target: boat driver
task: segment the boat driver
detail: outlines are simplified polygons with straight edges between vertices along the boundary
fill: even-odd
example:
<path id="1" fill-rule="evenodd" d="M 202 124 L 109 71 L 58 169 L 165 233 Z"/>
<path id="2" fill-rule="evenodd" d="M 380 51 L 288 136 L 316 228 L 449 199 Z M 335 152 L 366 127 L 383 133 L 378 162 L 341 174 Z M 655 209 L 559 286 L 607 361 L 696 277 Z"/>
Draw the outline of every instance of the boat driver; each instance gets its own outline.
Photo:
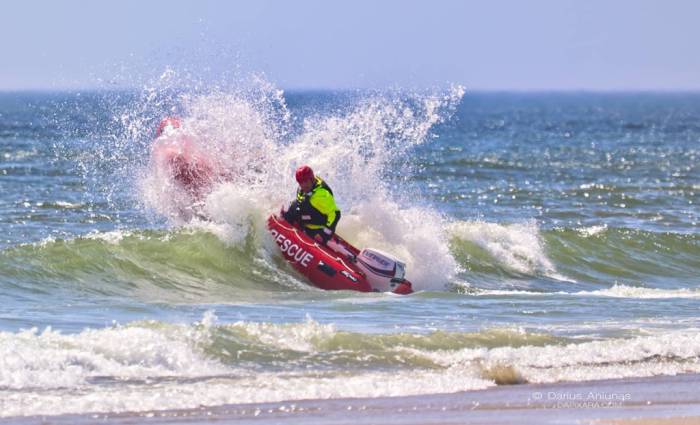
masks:
<path id="1" fill-rule="evenodd" d="M 299 185 L 295 199 L 283 215 L 284 219 L 290 223 L 298 223 L 302 230 L 318 242 L 325 244 L 330 240 L 334 233 L 341 214 L 336 205 L 331 188 L 319 177 L 315 176 L 313 171 L 308 165 L 303 165 L 296 170 L 295 177 Z"/>

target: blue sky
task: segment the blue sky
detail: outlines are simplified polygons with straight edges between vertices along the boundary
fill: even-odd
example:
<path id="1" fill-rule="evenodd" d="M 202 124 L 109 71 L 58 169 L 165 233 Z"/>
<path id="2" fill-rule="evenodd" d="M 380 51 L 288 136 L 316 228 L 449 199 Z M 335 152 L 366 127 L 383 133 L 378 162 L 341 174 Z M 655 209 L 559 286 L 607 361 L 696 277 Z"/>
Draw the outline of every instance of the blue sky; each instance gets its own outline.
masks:
<path id="1" fill-rule="evenodd" d="M 80 88 L 114 84 L 139 86 L 170 67 L 180 72 L 188 71 L 203 80 L 262 72 L 269 81 L 284 89 L 331 88 L 431 87 L 454 83 L 478 90 L 700 90 L 700 24 L 700 0 L 593 0 L 397 1 L 191 1 L 135 1 L 4 1 L 0 29 L 1 45 L 0 90 Z"/>

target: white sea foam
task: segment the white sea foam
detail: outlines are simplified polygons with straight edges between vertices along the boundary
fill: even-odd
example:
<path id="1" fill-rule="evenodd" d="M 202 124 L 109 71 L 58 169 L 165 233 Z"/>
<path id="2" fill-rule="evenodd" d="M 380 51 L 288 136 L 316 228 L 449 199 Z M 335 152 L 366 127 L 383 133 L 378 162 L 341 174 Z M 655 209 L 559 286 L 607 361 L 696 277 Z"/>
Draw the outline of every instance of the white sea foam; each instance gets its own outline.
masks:
<path id="1" fill-rule="evenodd" d="M 315 351 L 315 342 L 330 338 L 337 333 L 336 327 L 332 324 L 320 324 L 307 317 L 307 320 L 302 324 L 287 324 L 240 322 L 231 325 L 232 328 L 243 329 L 247 335 L 251 336 L 264 344 L 283 350 L 292 350 L 302 352 L 311 352 Z"/>
<path id="2" fill-rule="evenodd" d="M 250 202 L 258 195 L 252 187 L 238 186 L 228 183 L 224 183 L 208 196 L 204 209 L 207 215 L 212 220 L 197 221 L 192 223 L 195 227 L 208 230 L 229 246 L 241 246 L 249 235 L 259 235 L 264 231 L 262 218 L 269 212 L 264 202 Z"/>
<path id="3" fill-rule="evenodd" d="M 141 326 L 120 327 L 97 330 L 88 330 L 76 335 L 64 335 L 49 328 L 40 333 L 36 328 L 16 333 L 0 332 L 0 388 L 15 390 L 72 388 L 87 385 L 92 377 L 115 376 L 122 378 L 162 377 L 167 376 L 190 377 L 221 373 L 225 369 L 216 362 L 206 359 L 196 348 L 198 344 L 206 343 L 207 329 L 185 326 L 162 326 L 154 323 L 150 325 L 146 323 Z"/>
<path id="4" fill-rule="evenodd" d="M 611 287 L 595 291 L 585 291 L 577 292 L 576 295 L 599 296 L 625 298 L 655 299 L 672 298 L 700 298 L 700 291 L 696 289 L 683 288 L 677 289 L 650 288 L 629 286 L 621 284 L 616 284 Z"/>
<path id="5" fill-rule="evenodd" d="M 459 266 L 449 250 L 449 245 L 441 216 L 430 210 L 418 207 L 403 209 L 396 203 L 387 200 L 381 203 L 382 208 L 376 208 L 373 202 L 363 202 L 355 206 L 344 218 L 337 231 L 359 247 L 372 247 L 392 254 L 407 264 L 407 278 L 412 281 L 416 290 L 443 289 L 458 271 Z"/>
<path id="6" fill-rule="evenodd" d="M 297 186 L 293 178 L 294 168 L 307 163 L 332 186 L 338 204 L 343 213 L 337 232 L 361 247 L 370 246 L 385 250 L 407 263 L 407 276 L 418 290 L 442 288 L 459 268 L 449 250 L 443 221 L 440 215 L 418 205 L 405 205 L 400 201 L 406 194 L 400 191 L 396 193 L 384 181 L 385 172 L 393 161 L 398 161 L 408 149 L 428 139 L 430 129 L 449 115 L 464 94 L 464 88 L 456 87 L 442 95 L 417 95 L 407 101 L 397 96 L 378 96 L 366 99 L 342 114 L 307 117 L 302 130 L 292 137 L 286 129 L 291 118 L 280 91 L 264 84 L 255 94 L 220 94 L 200 95 L 182 98 L 187 114 L 183 120 L 183 128 L 199 140 L 208 152 L 224 165 L 230 177 L 218 183 L 198 206 L 189 195 L 165 180 L 164 174 L 148 171 L 141 183 L 145 202 L 156 210 L 180 223 L 202 213 L 208 217 L 206 221 L 192 220 L 190 224 L 211 231 L 231 247 L 243 243 L 251 233 L 264 233 L 266 217 L 292 199 Z"/>
<path id="7" fill-rule="evenodd" d="M 620 284 L 616 284 L 609 288 L 602 289 L 591 291 L 565 292 L 561 291 L 549 292 L 542 292 L 515 290 L 479 290 L 475 291 L 475 295 L 503 295 L 508 296 L 517 295 L 538 297 L 559 296 L 611 297 L 618 298 L 645 299 L 682 298 L 700 298 L 700 290 L 688 288 L 672 289 L 650 288 L 630 286 Z"/>
<path id="8" fill-rule="evenodd" d="M 226 366 L 204 355 L 204 351 L 212 345 L 209 330 L 215 321 L 213 314 L 206 315 L 201 324 L 192 327 L 151 323 L 99 330 L 87 330 L 75 335 L 63 335 L 49 329 L 39 334 L 35 329 L 16 333 L 0 332 L 0 416 L 35 415 L 51 415 L 69 413 L 158 410 L 227 404 L 314 398 L 327 398 L 421 394 L 429 387 L 436 391 L 457 391 L 485 387 L 493 384 L 478 377 L 456 380 L 439 372 L 427 370 L 405 370 L 398 373 L 381 372 L 335 373 L 311 370 L 290 373 L 261 372 Z M 242 322 L 228 325 L 274 350 L 293 350 L 299 352 L 315 352 L 319 341 L 333 337 L 337 333 L 333 325 L 322 325 L 310 320 L 304 323 L 284 325 Z"/>
<path id="9" fill-rule="evenodd" d="M 214 191 L 220 183 L 232 182 L 241 187 L 260 188 L 260 183 L 264 181 L 272 160 L 277 157 L 284 128 L 288 119 L 288 113 L 278 91 L 266 86 L 261 86 L 256 90 L 227 93 L 217 92 L 197 95 L 183 94 L 180 99 L 184 112 L 181 117 L 183 134 L 194 142 L 203 155 L 214 160 L 221 175 L 215 176 Z M 206 201 L 195 199 L 170 178 L 168 170 L 150 162 L 142 174 L 140 189 L 145 204 L 179 224 L 192 218 L 206 206 Z M 151 129 L 140 129 L 141 132 L 152 133 Z M 136 116 L 131 119 L 138 122 L 142 117 Z M 255 196 L 262 198 L 258 190 Z"/>
<path id="10" fill-rule="evenodd" d="M 280 374 L 261 373 L 251 377 L 245 376 L 235 378 L 223 377 L 205 381 L 176 384 L 166 382 L 152 386 L 132 385 L 128 387 L 106 386 L 91 388 L 89 392 L 77 390 L 73 392 L 30 392 L 9 394 L 1 390 L 0 417 L 39 415 L 53 415 L 73 413 L 131 412 L 197 408 L 203 406 L 216 406 L 228 404 L 255 403 L 307 399 L 327 399 L 352 397 L 381 397 L 425 394 L 426 390 L 433 392 L 456 392 L 493 386 L 493 382 L 480 378 L 464 377 L 457 379 L 439 372 L 421 371 L 393 373 L 385 372 L 361 373 L 344 376 L 326 376 L 322 373 L 291 376 L 287 377 Z"/>
<path id="11" fill-rule="evenodd" d="M 83 204 L 77 203 L 73 203 L 66 201 L 56 201 L 55 204 L 58 207 L 66 209 L 77 209 L 83 207 Z"/>
<path id="12" fill-rule="evenodd" d="M 114 245 L 118 244 L 126 237 L 130 237 L 135 234 L 131 231 L 115 230 L 114 231 L 102 232 L 94 231 L 87 234 L 82 238 L 103 241 Z"/>
<path id="13" fill-rule="evenodd" d="M 395 359 L 421 359 L 418 364 L 429 362 L 439 367 L 424 368 L 411 361 L 397 361 L 395 370 L 383 371 L 361 366 L 373 356 L 357 348 L 355 366 L 344 363 L 341 369 L 334 369 L 322 360 L 318 363 L 304 363 L 280 372 L 236 364 L 236 353 L 220 341 L 213 332 L 238 335 L 237 343 L 251 344 L 266 352 L 293 352 L 311 359 L 331 359 L 335 353 L 348 357 L 350 348 L 335 349 L 326 343 L 334 340 L 340 332 L 332 325 L 324 325 L 310 320 L 296 324 L 250 323 L 216 324 L 214 313 L 208 313 L 199 324 L 177 325 L 148 322 L 65 335 L 50 329 L 0 333 L 0 416 L 35 415 L 53 415 L 65 413 L 112 412 L 177 409 L 237 403 L 252 403 L 315 398 L 372 397 L 443 393 L 484 388 L 494 385 L 500 370 L 505 370 L 527 381 L 542 383 L 700 372 L 700 329 L 688 329 L 623 339 L 611 339 L 561 345 L 452 349 L 429 349 L 396 343 L 382 349 Z M 211 357 L 217 353 L 227 354 L 231 364 Z"/>
<path id="14" fill-rule="evenodd" d="M 584 237 L 593 237 L 599 235 L 603 233 L 607 230 L 607 225 L 598 225 L 600 226 L 595 226 L 583 227 L 576 229 L 579 234 Z"/>
<path id="15" fill-rule="evenodd" d="M 472 222 L 462 221 L 451 225 L 450 234 L 459 239 L 469 241 L 484 249 L 504 267 L 519 273 L 528 274 L 541 274 L 560 280 L 571 280 L 557 273 L 555 267 L 547 255 L 545 243 L 541 238 L 537 224 L 533 220 L 524 223 L 502 224 L 477 221 Z"/>
<path id="16" fill-rule="evenodd" d="M 696 329 L 687 331 L 666 331 L 659 335 L 638 337 L 627 339 L 614 339 L 564 345 L 550 345 L 542 347 L 502 347 L 490 349 L 467 349 L 449 352 L 432 353 L 427 355 L 457 373 L 471 373 L 476 365 L 487 368 L 491 366 L 506 365 L 512 368 L 528 381 L 542 383 L 565 381 L 578 381 L 660 375 L 672 375 L 691 372 L 700 372 L 700 332 Z"/>

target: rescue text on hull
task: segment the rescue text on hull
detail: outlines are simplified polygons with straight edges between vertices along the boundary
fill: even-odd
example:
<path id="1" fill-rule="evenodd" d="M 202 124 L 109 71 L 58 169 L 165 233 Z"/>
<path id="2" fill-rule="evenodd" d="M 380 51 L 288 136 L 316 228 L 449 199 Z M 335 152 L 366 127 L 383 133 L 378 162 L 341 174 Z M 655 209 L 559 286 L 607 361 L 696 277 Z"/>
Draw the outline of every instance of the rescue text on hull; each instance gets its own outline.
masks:
<path id="1" fill-rule="evenodd" d="M 268 228 L 273 238 L 287 261 L 316 287 L 327 290 L 352 290 L 364 292 L 392 292 L 398 294 L 412 294 L 412 284 L 404 278 L 405 268 L 403 263 L 380 251 L 367 248 L 359 250 L 337 235 L 333 236 L 325 246 L 315 241 L 298 228 L 279 216 L 273 214 L 268 219 Z"/>

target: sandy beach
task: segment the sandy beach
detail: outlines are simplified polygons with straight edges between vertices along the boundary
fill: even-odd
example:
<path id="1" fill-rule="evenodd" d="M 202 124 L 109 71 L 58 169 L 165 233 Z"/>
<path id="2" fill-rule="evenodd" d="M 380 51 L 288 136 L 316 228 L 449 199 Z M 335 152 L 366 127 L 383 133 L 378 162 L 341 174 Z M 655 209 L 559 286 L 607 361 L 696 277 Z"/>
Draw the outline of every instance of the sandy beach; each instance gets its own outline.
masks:
<path id="1" fill-rule="evenodd" d="M 95 414 L 7 418 L 4 423 L 23 424 L 86 424 L 93 423 L 122 424 L 144 423 L 149 424 L 195 424 L 217 422 L 232 422 L 244 424 L 281 424 L 294 423 L 317 424 L 465 424 L 585 424 L 636 425 L 659 424 L 667 425 L 700 424 L 700 375 L 689 374 L 677 376 L 610 380 L 544 385 L 530 384 L 498 387 L 485 390 L 447 394 L 385 398 L 288 401 L 279 403 L 246 404 L 184 410 L 155 411 L 134 413 Z"/>

